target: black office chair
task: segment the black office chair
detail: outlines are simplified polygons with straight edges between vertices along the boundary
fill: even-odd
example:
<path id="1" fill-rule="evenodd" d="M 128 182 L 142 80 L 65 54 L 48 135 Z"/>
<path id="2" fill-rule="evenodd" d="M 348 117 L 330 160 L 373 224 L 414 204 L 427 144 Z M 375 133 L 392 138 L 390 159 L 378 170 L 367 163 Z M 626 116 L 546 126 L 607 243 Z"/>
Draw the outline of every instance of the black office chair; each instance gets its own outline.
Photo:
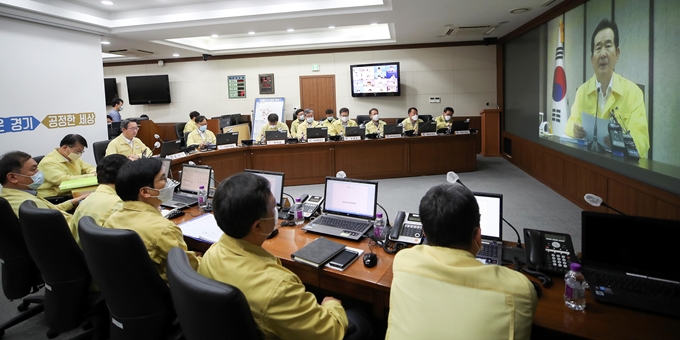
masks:
<path id="1" fill-rule="evenodd" d="M 62 333 L 76 328 L 82 324 L 84 329 L 92 327 L 86 319 L 96 311 L 98 307 L 103 306 L 103 301 L 98 293 L 89 293 L 91 278 L 82 251 L 71 234 L 69 227 L 61 212 L 56 210 L 38 208 L 33 201 L 25 201 L 19 208 L 19 219 L 25 242 L 30 254 L 41 273 L 46 285 L 44 307 L 46 320 L 48 327 L 47 337 L 51 339 Z M 82 337 L 90 336 L 94 329 L 89 329 Z"/>
<path id="2" fill-rule="evenodd" d="M 110 140 L 107 140 L 103 141 L 93 142 L 93 151 L 95 159 L 96 164 L 97 164 L 105 157 L 106 151 L 107 148 L 110 142 Z"/>
<path id="3" fill-rule="evenodd" d="M 357 115 L 356 121 L 358 125 L 360 125 L 366 122 L 369 122 L 371 119 L 369 115 Z"/>
<path id="4" fill-rule="evenodd" d="M 40 155 L 42 156 L 36 156 L 32 158 L 39 164 L 41 162 L 44 157 L 44 155 Z"/>
<path id="5" fill-rule="evenodd" d="M 189 264 L 186 254 L 182 249 L 175 247 L 169 252 L 167 262 L 167 273 L 173 300 L 184 336 L 188 340 L 210 339 L 219 334 L 224 334 L 228 330 L 230 338 L 239 339 L 262 339 L 262 334 L 255 323 L 247 301 L 242 292 L 236 287 L 207 278 L 198 274 Z"/>
<path id="6" fill-rule="evenodd" d="M 177 338 L 179 330 L 171 325 L 176 318 L 168 286 L 161 278 L 149 257 L 146 247 L 137 233 L 131 230 L 101 228 L 91 217 L 86 216 L 79 220 L 79 233 L 85 258 L 97 286 L 105 298 L 111 316 L 110 339 L 160 339 Z"/>
<path id="7" fill-rule="evenodd" d="M 190 132 L 184 133 L 183 138 L 181 142 L 180 148 L 181 147 L 186 147 L 188 144 L 188 136 L 192 131 Z"/>
<path id="8" fill-rule="evenodd" d="M 433 116 L 428 114 L 424 114 L 426 115 L 419 115 L 419 119 L 423 120 L 423 122 L 427 122 L 433 119 Z"/>
<path id="9" fill-rule="evenodd" d="M 7 329 L 43 312 L 44 308 L 44 297 L 40 296 L 36 297 L 23 298 L 27 295 L 37 292 L 43 284 L 41 276 L 26 247 L 20 225 L 9 203 L 4 198 L 0 197 L 0 216 L 3 216 L 3 225 L 0 229 L 0 265 L 2 273 L 2 289 L 5 296 L 9 301 L 24 298 L 22 302 L 18 307 L 20 313 L 8 321 L 0 325 L 0 337 L 2 337 Z M 30 304 L 36 305 L 29 308 Z"/>
<path id="10" fill-rule="evenodd" d="M 108 130 L 108 134 L 109 140 L 112 139 L 116 138 L 121 132 L 120 123 L 122 122 L 112 122 L 109 127 Z"/>
<path id="11" fill-rule="evenodd" d="M 181 139 L 183 136 L 183 131 L 186 125 L 186 123 L 176 123 L 175 126 L 175 130 L 177 139 Z"/>

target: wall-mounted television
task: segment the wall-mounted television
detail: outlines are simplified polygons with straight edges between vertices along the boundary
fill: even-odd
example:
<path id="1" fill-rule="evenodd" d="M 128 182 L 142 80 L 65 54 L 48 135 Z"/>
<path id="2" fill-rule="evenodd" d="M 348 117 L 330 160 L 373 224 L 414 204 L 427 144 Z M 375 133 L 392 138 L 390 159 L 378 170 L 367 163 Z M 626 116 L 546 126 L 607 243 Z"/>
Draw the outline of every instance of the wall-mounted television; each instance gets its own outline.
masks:
<path id="1" fill-rule="evenodd" d="M 399 62 L 386 62 L 381 63 L 354 65 L 350 65 L 351 89 L 353 97 L 368 97 L 391 96 L 401 96 L 400 79 L 400 71 Z"/>
<path id="2" fill-rule="evenodd" d="M 171 103 L 171 100 L 168 75 L 155 75 L 151 76 L 130 76 L 126 77 L 128 92 L 128 96 L 129 104 L 133 105 L 150 104 L 160 104 Z"/>
<path id="3" fill-rule="evenodd" d="M 117 87 L 116 78 L 105 78 L 104 80 L 105 94 L 106 105 L 110 105 L 110 104 L 114 98 L 120 97 L 118 95 L 118 91 Z"/>

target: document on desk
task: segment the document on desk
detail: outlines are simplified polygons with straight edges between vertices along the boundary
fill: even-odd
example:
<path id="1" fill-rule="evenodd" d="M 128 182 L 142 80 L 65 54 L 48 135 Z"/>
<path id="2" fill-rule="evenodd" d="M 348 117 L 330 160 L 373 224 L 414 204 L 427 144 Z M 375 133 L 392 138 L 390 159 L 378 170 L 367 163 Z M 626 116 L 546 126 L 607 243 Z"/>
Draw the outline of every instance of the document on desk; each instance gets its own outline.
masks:
<path id="1" fill-rule="evenodd" d="M 217 242 L 223 234 L 223 231 L 218 226 L 213 214 L 205 214 L 178 225 L 182 231 L 183 235 L 196 239 L 212 243 Z"/>

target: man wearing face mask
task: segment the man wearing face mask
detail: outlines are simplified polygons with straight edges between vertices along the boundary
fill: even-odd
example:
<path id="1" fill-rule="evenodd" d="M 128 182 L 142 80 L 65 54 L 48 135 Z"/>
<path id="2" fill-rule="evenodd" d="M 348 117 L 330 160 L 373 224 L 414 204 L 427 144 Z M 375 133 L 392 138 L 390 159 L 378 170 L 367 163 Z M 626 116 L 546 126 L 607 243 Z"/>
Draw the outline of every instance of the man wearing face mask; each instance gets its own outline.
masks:
<path id="1" fill-rule="evenodd" d="M 404 119 L 401 123 L 403 127 L 404 131 L 415 131 L 413 132 L 417 134 L 418 124 L 423 123 L 423 120 L 419 119 L 418 116 L 418 110 L 414 107 L 412 107 L 408 109 L 408 118 Z"/>
<path id="2" fill-rule="evenodd" d="M 17 217 L 19 216 L 19 207 L 23 202 L 28 200 L 34 202 L 38 208 L 60 210 L 68 223 L 71 219 L 71 214 L 66 213 L 75 207 L 82 200 L 88 196 L 86 195 L 80 196 L 57 205 L 54 205 L 46 200 L 37 196 L 36 189 L 43 184 L 43 173 L 38 168 L 38 164 L 29 154 L 19 151 L 14 151 L 4 154 L 0 160 L 0 185 L 2 185 L 2 191 L 0 195 L 8 201 Z"/>
<path id="3" fill-rule="evenodd" d="M 321 123 L 314 121 L 314 111 L 310 109 L 304 109 L 305 117 L 305 122 L 301 123 L 298 127 L 297 133 L 296 133 L 298 140 L 302 140 L 306 139 L 306 132 L 308 127 L 312 128 L 321 127 Z"/>
<path id="4" fill-rule="evenodd" d="M 188 136 L 187 141 L 187 146 L 197 145 L 202 149 L 207 143 L 212 145 L 216 144 L 216 137 L 213 132 L 207 129 L 208 122 L 205 116 L 199 116 L 195 118 L 197 129 L 193 130 Z"/>
<path id="5" fill-rule="evenodd" d="M 302 109 L 297 109 L 294 115 L 294 119 L 291 124 L 290 131 L 289 133 L 291 134 L 292 138 L 297 138 L 297 130 L 299 126 L 303 121 L 304 123 L 305 117 L 304 110 Z"/>
<path id="6" fill-rule="evenodd" d="M 377 108 L 373 108 L 369 110 L 369 116 L 371 119 L 371 121 L 365 123 L 366 130 L 365 133 L 370 134 L 378 133 L 380 136 L 384 136 L 384 127 L 386 124 L 385 122 L 379 119 L 379 113 Z"/>
<path id="7" fill-rule="evenodd" d="M 525 275 L 504 266 L 482 264 L 474 256 L 482 248 L 479 206 L 471 191 L 459 183 L 447 183 L 432 187 L 420 201 L 419 212 L 428 244 L 402 250 L 395 257 L 393 263 L 393 278 L 390 296 L 390 309 L 386 339 L 449 339 L 454 329 L 458 338 L 500 339 L 505 338 L 530 339 L 532 320 L 537 304 L 536 290 Z"/>
<path id="8" fill-rule="evenodd" d="M 327 127 L 328 129 L 328 135 L 331 136 L 335 136 L 336 132 L 333 124 L 336 120 L 335 117 L 334 112 L 332 109 L 328 109 L 325 111 L 326 117 L 327 118 L 321 121 L 321 126 L 323 127 Z"/>
<path id="9" fill-rule="evenodd" d="M 345 128 L 349 126 L 350 127 L 355 127 L 359 125 L 353 120 L 349 119 L 349 109 L 344 107 L 339 110 L 340 119 L 333 122 L 333 126 L 335 134 L 342 136 L 346 135 L 345 134 Z"/>
<path id="10" fill-rule="evenodd" d="M 266 131 L 287 131 L 287 138 L 291 138 L 291 135 L 286 124 L 282 123 L 278 121 L 278 114 L 269 114 L 267 118 L 268 124 L 264 125 L 261 129 L 257 139 L 258 144 L 265 141 L 266 137 Z"/>
<path id="11" fill-rule="evenodd" d="M 120 113 L 123 109 L 123 105 L 124 103 L 122 99 L 118 98 L 114 98 L 111 103 L 112 108 L 109 112 L 108 115 L 112 117 L 112 122 L 119 122 L 121 121 L 121 117 Z"/>
<path id="12" fill-rule="evenodd" d="M 161 203 L 172 199 L 174 188 L 178 185 L 175 181 L 166 178 L 162 162 L 155 158 L 144 158 L 137 161 L 128 163 L 122 167 L 117 176 L 115 184 L 116 193 L 123 201 L 122 207 L 110 216 L 102 226 L 106 228 L 135 230 L 145 244 L 148 253 L 162 279 L 167 282 L 166 269 L 167 253 L 174 247 L 179 247 L 185 251 L 189 259 L 189 263 L 193 269 L 197 269 L 201 259 L 192 251 L 188 251 L 181 229 L 176 224 L 162 216 L 159 209 Z"/>
<path id="13" fill-rule="evenodd" d="M 437 130 L 445 128 L 450 128 L 452 124 L 452 116 L 454 112 L 453 108 L 449 107 L 446 107 L 443 112 L 442 116 L 439 116 L 435 118 L 436 124 L 436 128 Z"/>
<path id="14" fill-rule="evenodd" d="M 70 191 L 60 191 L 59 186 L 64 181 L 94 176 L 96 173 L 96 168 L 82 160 L 81 157 L 88 145 L 86 139 L 77 134 L 68 134 L 60 141 L 60 147 L 55 149 L 44 157 L 38 166 L 44 175 L 44 182 L 37 190 L 39 197 L 47 197 L 68 194 L 70 195 Z"/>

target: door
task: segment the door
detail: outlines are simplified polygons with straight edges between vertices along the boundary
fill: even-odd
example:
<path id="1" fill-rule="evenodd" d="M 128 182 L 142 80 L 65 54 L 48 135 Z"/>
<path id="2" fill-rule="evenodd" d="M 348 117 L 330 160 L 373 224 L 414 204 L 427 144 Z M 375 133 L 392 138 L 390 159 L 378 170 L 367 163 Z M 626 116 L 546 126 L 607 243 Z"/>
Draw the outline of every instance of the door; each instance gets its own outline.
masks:
<path id="1" fill-rule="evenodd" d="M 300 96 L 301 108 L 305 109 L 309 108 L 314 110 L 315 120 L 320 120 L 325 118 L 325 111 L 330 108 L 337 114 L 336 108 L 335 89 L 335 75 L 321 75 L 317 76 L 300 76 Z"/>

